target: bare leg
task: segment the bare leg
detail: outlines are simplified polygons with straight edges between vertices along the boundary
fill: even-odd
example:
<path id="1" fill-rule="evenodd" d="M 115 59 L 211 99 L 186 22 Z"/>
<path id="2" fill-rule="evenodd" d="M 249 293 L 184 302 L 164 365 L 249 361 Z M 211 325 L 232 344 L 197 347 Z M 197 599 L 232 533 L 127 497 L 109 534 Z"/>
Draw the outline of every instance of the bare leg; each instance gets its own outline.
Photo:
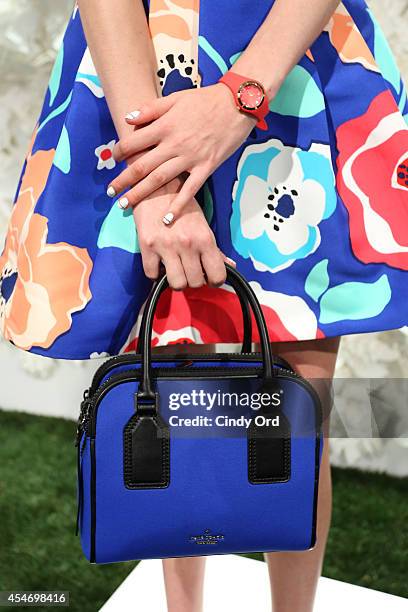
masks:
<path id="1" fill-rule="evenodd" d="M 277 354 L 288 360 L 297 372 L 310 380 L 317 390 L 321 398 L 325 412 L 324 431 L 324 445 L 319 482 L 317 520 L 317 543 L 313 550 L 298 552 L 280 552 L 268 553 L 264 555 L 268 565 L 274 612 L 312 612 L 318 580 L 321 574 L 328 532 L 330 527 L 332 499 L 328 441 L 329 416 L 327 413 L 330 408 L 328 399 L 327 388 L 324 384 L 324 378 L 328 383 L 333 376 L 340 339 L 338 337 L 309 341 L 277 343 L 272 345 Z"/>
<path id="2" fill-rule="evenodd" d="M 203 602 L 203 592 L 205 569 L 205 556 L 199 557 L 169 558 L 162 561 L 168 612 L 202 612 Z M 170 353 L 214 353 L 217 345 L 209 344 L 204 345 L 188 344 L 186 345 L 180 345 L 157 347 L 153 348 L 153 353 L 159 353 L 163 354 Z"/>
<path id="3" fill-rule="evenodd" d="M 205 569 L 205 557 L 186 557 L 184 558 L 175 558 L 163 559 L 163 573 L 164 577 L 168 612 L 202 612 L 203 600 L 203 589 Z"/>

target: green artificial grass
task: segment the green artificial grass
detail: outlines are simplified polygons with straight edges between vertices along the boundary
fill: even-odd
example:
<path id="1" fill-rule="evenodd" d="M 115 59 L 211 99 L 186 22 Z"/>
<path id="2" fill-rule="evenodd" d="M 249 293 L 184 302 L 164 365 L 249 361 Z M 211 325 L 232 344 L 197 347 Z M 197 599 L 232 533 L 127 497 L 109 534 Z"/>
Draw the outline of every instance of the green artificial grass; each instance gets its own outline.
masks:
<path id="1" fill-rule="evenodd" d="M 0 411 L 0 535 L 1 541 L 0 564 L 0 590 L 65 590 L 70 592 L 70 610 L 84 612 L 96 612 L 135 566 L 135 562 L 100 565 L 91 565 L 83 555 L 79 538 L 74 536 L 76 511 L 76 457 L 74 444 L 75 424 L 68 420 L 30 415 L 24 413 Z M 398 479 L 383 475 L 334 468 L 332 472 L 333 480 L 333 515 L 323 572 L 325 576 L 402 596 L 408 597 L 406 574 L 408 562 L 408 506 L 407 501 L 408 479 Z M 249 555 L 262 560 L 262 554 Z"/>
<path id="2" fill-rule="evenodd" d="M 0 590 L 62 590 L 70 592 L 70 610 L 84 612 L 96 612 L 135 566 L 135 562 L 101 565 L 91 565 L 83 555 L 79 539 L 75 534 L 76 506 L 76 457 L 74 443 L 76 425 L 70 420 L 29 415 L 24 413 L 0 411 L 0 533 L 1 541 L 0 564 Z"/>
<path id="3" fill-rule="evenodd" d="M 408 568 L 408 478 L 393 478 L 383 474 L 370 474 L 354 469 L 333 469 L 333 514 L 323 572 L 328 577 L 408 598 L 407 572 Z"/>

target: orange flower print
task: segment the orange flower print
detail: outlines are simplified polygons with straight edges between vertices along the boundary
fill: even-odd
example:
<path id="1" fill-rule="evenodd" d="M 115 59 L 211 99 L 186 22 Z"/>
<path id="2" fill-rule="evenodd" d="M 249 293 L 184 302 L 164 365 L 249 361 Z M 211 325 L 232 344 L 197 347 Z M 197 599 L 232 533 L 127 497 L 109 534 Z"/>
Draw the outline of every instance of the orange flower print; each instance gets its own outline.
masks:
<path id="1" fill-rule="evenodd" d="M 380 72 L 374 57 L 367 43 L 357 27 L 353 19 L 343 4 L 340 4 L 332 16 L 324 30 L 328 32 L 331 43 L 337 51 L 341 60 L 345 63 L 359 63 L 367 69 L 377 72 Z"/>
<path id="2" fill-rule="evenodd" d="M 20 348 L 28 350 L 34 345 L 47 349 L 58 336 L 67 331 L 72 325 L 71 314 L 84 308 L 92 296 L 89 287 L 89 278 L 93 263 L 86 249 L 63 242 L 47 244 L 48 226 L 48 218 L 34 211 L 36 204 L 45 187 L 54 158 L 55 150 L 38 150 L 33 155 L 30 149 L 26 159 L 26 166 L 16 201 L 13 207 L 9 222 L 3 251 L 0 257 L 0 330 L 5 338 Z M 35 130 L 30 144 L 35 141 Z"/>
<path id="3" fill-rule="evenodd" d="M 305 54 L 312 62 L 316 61 L 314 59 L 314 57 L 311 50 L 309 49 L 308 48 Z"/>
<path id="4" fill-rule="evenodd" d="M 176 90 L 192 87 L 200 87 L 201 77 L 198 71 L 198 34 L 199 12 L 199 0 L 173 0 L 170 4 L 163 0 L 150 0 L 149 17 L 149 27 L 154 47 L 157 65 L 157 81 L 164 96 Z"/>

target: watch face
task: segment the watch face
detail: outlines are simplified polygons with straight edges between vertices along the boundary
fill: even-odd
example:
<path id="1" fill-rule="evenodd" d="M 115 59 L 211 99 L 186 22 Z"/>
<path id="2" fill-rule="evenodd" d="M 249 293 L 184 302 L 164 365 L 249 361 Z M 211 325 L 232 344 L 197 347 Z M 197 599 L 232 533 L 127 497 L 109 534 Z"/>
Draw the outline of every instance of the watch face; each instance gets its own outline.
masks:
<path id="1" fill-rule="evenodd" d="M 265 96 L 263 88 L 259 82 L 253 81 L 246 81 L 240 85 L 238 92 L 238 100 L 242 107 L 248 110 L 256 110 L 261 105 L 263 101 Z"/>

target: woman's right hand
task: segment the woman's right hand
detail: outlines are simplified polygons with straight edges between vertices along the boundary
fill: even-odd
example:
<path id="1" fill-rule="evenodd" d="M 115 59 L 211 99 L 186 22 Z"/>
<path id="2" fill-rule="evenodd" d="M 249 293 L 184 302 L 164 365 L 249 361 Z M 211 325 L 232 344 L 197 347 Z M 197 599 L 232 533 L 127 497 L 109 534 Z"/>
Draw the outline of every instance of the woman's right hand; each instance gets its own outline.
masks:
<path id="1" fill-rule="evenodd" d="M 226 280 L 225 261 L 234 266 L 235 262 L 223 254 L 217 246 L 213 232 L 209 226 L 201 208 L 195 198 L 188 204 L 181 215 L 170 225 L 164 225 L 162 218 L 169 209 L 169 204 L 183 184 L 182 178 L 177 177 L 136 205 L 133 209 L 133 214 L 136 226 L 144 271 L 147 277 L 155 280 L 159 275 L 161 261 L 165 268 L 170 287 L 176 290 L 181 290 L 187 287 L 200 287 L 205 284 L 216 287 L 222 285 Z"/>

